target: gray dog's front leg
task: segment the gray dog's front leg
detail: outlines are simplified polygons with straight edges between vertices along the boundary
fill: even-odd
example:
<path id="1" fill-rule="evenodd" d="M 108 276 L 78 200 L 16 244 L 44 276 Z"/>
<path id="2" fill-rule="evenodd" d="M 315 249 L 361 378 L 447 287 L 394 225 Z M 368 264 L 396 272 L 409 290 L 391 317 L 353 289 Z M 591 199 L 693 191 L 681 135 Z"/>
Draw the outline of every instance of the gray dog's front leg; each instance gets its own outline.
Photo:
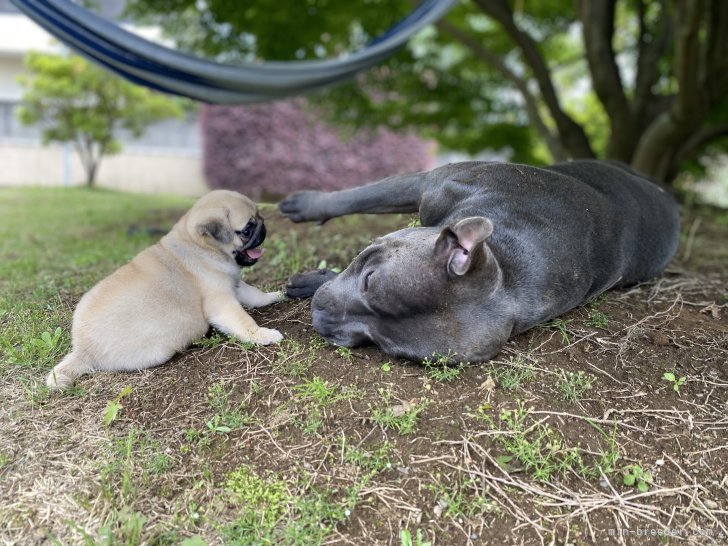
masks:
<path id="1" fill-rule="evenodd" d="M 354 213 L 370 213 L 377 214 L 418 212 L 425 185 L 425 173 L 412 173 L 389 177 L 373 184 L 335 192 L 303 191 L 292 193 L 279 204 L 280 211 L 293 222 L 314 221 L 324 222 L 328 219 Z"/>
<path id="2" fill-rule="evenodd" d="M 297 274 L 293 275 L 289 280 L 286 286 L 285 293 L 286 297 L 303 299 L 312 297 L 314 294 L 323 284 L 336 277 L 337 273 L 331 270 L 325 269 L 319 269 L 319 270 Z"/>

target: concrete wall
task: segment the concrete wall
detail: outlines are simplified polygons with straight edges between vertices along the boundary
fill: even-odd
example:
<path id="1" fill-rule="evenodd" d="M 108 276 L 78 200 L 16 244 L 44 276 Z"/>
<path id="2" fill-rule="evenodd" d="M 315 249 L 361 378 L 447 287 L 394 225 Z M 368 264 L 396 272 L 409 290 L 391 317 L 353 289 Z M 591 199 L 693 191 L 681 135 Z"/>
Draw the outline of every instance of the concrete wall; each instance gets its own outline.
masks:
<path id="1" fill-rule="evenodd" d="M 18 101 L 22 95 L 23 90 L 18 80 L 19 75 L 26 73 L 24 66 L 24 62 L 22 57 L 10 57 L 0 55 L 0 99 L 7 101 Z"/>
<path id="2" fill-rule="evenodd" d="M 101 164 L 96 183 L 101 187 L 125 191 L 147 193 L 172 193 L 197 197 L 208 191 L 203 177 L 200 157 L 193 153 L 177 153 L 127 149 L 121 155 L 105 157 Z M 63 186 L 84 184 L 85 176 L 80 161 L 72 148 L 55 145 L 41 147 L 33 143 L 0 141 L 0 186 Z"/>

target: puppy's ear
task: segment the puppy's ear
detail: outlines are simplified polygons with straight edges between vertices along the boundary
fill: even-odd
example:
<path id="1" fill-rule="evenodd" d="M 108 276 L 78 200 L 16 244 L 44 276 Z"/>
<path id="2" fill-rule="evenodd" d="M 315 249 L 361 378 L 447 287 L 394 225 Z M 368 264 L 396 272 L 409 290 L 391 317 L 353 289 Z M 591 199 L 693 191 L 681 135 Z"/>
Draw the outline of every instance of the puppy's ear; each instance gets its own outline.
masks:
<path id="1" fill-rule="evenodd" d="M 485 258 L 484 241 L 493 233 L 493 223 L 485 217 L 470 217 L 461 220 L 454 224 L 443 229 L 435 245 L 435 255 L 445 257 L 448 271 L 451 275 L 462 276 L 472 269 L 475 265 Z"/>
<path id="2" fill-rule="evenodd" d="M 211 237 L 222 244 L 229 244 L 232 240 L 233 236 L 233 232 L 226 220 L 212 218 L 196 225 L 196 231 L 201 235 Z"/>

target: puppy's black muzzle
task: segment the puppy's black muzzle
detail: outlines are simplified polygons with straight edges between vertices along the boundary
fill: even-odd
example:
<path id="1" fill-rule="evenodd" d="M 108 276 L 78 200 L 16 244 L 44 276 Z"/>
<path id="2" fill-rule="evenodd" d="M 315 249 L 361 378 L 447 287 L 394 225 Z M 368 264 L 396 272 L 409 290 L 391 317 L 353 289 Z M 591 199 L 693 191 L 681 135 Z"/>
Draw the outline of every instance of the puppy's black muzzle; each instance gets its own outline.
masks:
<path id="1" fill-rule="evenodd" d="M 253 235 L 245 242 L 241 248 L 237 249 L 234 253 L 234 257 L 237 264 L 241 267 L 248 267 L 254 265 L 258 260 L 262 254 L 262 249 L 257 248 L 265 241 L 267 231 L 263 221 L 261 218 L 256 225 Z"/>

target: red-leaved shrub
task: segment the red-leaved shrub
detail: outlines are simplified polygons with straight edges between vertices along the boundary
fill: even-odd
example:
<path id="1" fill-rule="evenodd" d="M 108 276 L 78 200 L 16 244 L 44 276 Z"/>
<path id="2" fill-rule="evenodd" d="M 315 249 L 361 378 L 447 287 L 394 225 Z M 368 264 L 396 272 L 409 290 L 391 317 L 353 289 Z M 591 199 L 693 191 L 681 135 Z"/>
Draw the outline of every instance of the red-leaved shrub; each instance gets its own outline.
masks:
<path id="1" fill-rule="evenodd" d="M 202 106 L 201 122 L 204 156 L 204 172 L 209 187 L 232 189 L 258 199 L 262 196 L 277 198 L 299 189 L 335 190 L 372 182 L 394 174 L 424 170 L 430 166 L 431 157 L 426 142 L 416 136 L 396 134 L 384 128 L 357 131 L 349 138 L 341 138 L 336 128 L 318 119 L 300 98 L 253 106 Z"/>

